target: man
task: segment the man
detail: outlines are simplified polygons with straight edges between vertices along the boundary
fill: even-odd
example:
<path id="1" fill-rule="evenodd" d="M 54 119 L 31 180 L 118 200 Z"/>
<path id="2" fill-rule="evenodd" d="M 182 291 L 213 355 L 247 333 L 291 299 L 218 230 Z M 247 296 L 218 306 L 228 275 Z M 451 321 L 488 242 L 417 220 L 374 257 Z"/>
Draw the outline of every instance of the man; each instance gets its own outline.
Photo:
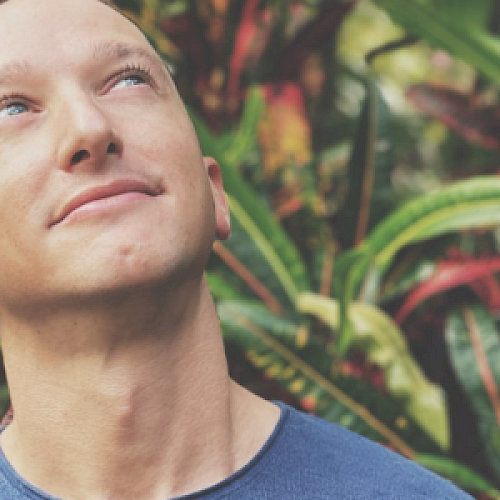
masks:
<path id="1" fill-rule="evenodd" d="M 213 499 L 468 498 L 453 486 L 383 448 L 336 427 L 260 399 L 229 380 L 215 308 L 202 272 L 215 237 L 226 238 L 229 233 L 229 211 L 217 162 L 201 155 L 195 134 L 167 70 L 137 28 L 109 6 L 97 0 L 3 0 L 0 6 L 0 187 L 0 311 L 4 357 L 15 417 L 0 435 L 0 499 L 162 500 L 175 497 Z"/>

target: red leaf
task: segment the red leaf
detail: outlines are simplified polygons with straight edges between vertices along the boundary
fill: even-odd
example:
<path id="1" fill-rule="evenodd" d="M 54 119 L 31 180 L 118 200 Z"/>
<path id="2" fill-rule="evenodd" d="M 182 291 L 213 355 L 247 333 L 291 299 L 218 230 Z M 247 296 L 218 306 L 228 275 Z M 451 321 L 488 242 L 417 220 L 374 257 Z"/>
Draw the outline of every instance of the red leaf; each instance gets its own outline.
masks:
<path id="1" fill-rule="evenodd" d="M 282 82 L 278 84 L 268 84 L 261 87 L 267 105 L 258 126 L 258 142 L 261 148 L 263 157 L 262 165 L 267 179 L 272 179 L 279 170 L 291 164 L 301 167 L 310 162 L 312 153 L 311 146 L 311 133 L 310 124 L 307 118 L 302 92 L 299 86 L 289 82 Z"/>
<path id="2" fill-rule="evenodd" d="M 487 279 L 489 280 L 494 272 L 500 271 L 500 257 L 477 260 L 445 262 L 439 263 L 432 277 L 413 289 L 410 293 L 402 306 L 395 316 L 395 320 L 399 324 L 403 323 L 408 316 L 420 303 L 434 295 L 448 290 L 461 285 L 472 285 L 481 280 Z"/>
<path id="3" fill-rule="evenodd" d="M 500 105 L 484 105 L 479 95 L 462 93 L 450 87 L 428 84 L 421 84 L 410 87 L 407 93 L 407 97 L 417 108 L 435 118 L 471 142 L 479 144 L 487 149 L 500 149 Z"/>
<path id="4" fill-rule="evenodd" d="M 229 63 L 228 94 L 229 99 L 237 101 L 239 96 L 241 75 L 246 61 L 250 58 L 257 61 L 265 48 L 274 22 L 272 11 L 268 9 L 259 12 L 258 7 L 261 0 L 247 0 L 245 4 L 243 14 L 237 32 L 235 40 L 235 46 Z"/>
<path id="5" fill-rule="evenodd" d="M 500 285 L 495 277 L 491 275 L 486 276 L 480 280 L 472 283 L 471 287 L 480 298 L 482 302 L 486 304 L 490 311 L 496 311 L 500 310 Z"/>
<path id="6" fill-rule="evenodd" d="M 302 92 L 299 86 L 290 82 L 278 82 L 280 83 L 262 85 L 262 89 L 264 97 L 268 106 L 277 106 L 281 105 L 285 107 L 293 109 L 301 114 L 304 119 L 307 120 L 305 103 Z"/>

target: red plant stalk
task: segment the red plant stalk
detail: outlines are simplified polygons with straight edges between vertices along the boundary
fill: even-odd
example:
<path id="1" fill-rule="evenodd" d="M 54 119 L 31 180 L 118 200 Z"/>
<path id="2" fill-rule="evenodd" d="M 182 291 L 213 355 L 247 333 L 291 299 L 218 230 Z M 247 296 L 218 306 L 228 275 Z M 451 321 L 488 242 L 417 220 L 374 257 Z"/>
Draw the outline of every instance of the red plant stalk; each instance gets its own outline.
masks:
<path id="1" fill-rule="evenodd" d="M 229 267 L 261 298 L 270 310 L 276 314 L 282 314 L 282 306 L 272 294 L 255 276 L 245 265 L 238 260 L 236 256 L 229 251 L 221 242 L 215 241 L 213 245 L 213 250 L 225 263 Z"/>
<path id="2" fill-rule="evenodd" d="M 472 347 L 477 360 L 480 373 L 480 375 L 493 408 L 497 422 L 500 428 L 500 400 L 498 395 L 498 391 L 494 377 L 489 365 L 488 361 L 481 339 L 478 327 L 476 323 L 472 312 L 468 307 L 464 307 L 464 316 L 467 326 Z"/>

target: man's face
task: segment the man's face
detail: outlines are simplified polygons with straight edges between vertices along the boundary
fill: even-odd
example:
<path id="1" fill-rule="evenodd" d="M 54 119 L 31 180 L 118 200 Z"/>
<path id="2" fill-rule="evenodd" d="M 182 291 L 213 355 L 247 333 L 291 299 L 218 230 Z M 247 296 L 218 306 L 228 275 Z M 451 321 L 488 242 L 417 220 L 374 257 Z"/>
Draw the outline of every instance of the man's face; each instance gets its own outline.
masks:
<path id="1" fill-rule="evenodd" d="M 0 6 L 0 187 L 0 306 L 22 308 L 37 300 L 58 300 L 136 285 L 147 280 L 176 278 L 198 274 L 205 262 L 215 234 L 224 237 L 228 234 L 227 210 L 217 167 L 212 161 L 202 159 L 197 140 L 181 101 L 163 65 L 137 28 L 116 12 L 96 0 L 11 0 Z"/>

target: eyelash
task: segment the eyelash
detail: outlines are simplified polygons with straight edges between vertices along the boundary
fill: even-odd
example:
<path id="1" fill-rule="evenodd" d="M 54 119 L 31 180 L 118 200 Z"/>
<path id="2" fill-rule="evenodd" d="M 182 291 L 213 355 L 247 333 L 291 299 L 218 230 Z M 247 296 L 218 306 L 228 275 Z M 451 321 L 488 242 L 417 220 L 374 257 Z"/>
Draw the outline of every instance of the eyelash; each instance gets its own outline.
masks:
<path id="1" fill-rule="evenodd" d="M 139 64 L 129 63 L 122 69 L 116 73 L 111 77 L 111 81 L 117 82 L 121 79 L 132 76 L 139 76 L 143 78 L 147 84 L 154 86 L 154 79 L 150 69 Z"/>
<path id="2" fill-rule="evenodd" d="M 24 96 L 14 93 L 10 93 L 12 94 L 6 94 L 0 97 L 0 111 L 1 111 L 6 107 L 10 105 L 20 103 L 18 104 L 23 104 L 29 107 L 29 103 L 27 103 L 26 99 Z"/>

